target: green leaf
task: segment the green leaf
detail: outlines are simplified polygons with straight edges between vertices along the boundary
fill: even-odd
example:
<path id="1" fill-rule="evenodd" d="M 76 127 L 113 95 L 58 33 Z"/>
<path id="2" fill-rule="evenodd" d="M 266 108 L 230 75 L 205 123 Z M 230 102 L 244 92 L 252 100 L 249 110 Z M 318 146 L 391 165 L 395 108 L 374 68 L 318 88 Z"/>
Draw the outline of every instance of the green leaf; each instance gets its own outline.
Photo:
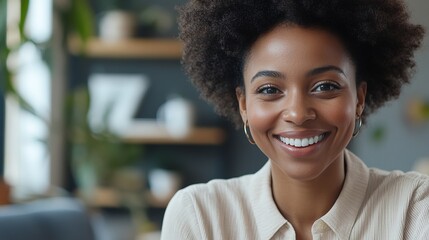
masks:
<path id="1" fill-rule="evenodd" d="M 19 25 L 19 29 L 20 35 L 23 40 L 27 38 L 25 32 L 25 25 L 28 13 L 29 6 L 30 0 L 21 0 L 20 18 Z"/>
<path id="2" fill-rule="evenodd" d="M 73 0 L 69 14 L 69 18 L 70 24 L 78 34 L 80 39 L 85 43 L 94 33 L 94 23 L 93 14 L 91 10 L 90 6 L 87 0 Z"/>

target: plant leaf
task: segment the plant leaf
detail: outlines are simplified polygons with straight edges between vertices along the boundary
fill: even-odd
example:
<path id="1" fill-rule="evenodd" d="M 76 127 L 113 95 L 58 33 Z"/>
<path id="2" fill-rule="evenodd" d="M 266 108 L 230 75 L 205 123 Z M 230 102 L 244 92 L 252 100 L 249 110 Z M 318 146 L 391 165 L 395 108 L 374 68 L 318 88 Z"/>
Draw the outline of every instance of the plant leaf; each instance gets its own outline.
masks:
<path id="1" fill-rule="evenodd" d="M 70 2 L 72 3 L 71 8 L 69 14 L 69 20 L 71 21 L 71 25 L 77 33 L 84 44 L 94 33 L 94 28 L 93 24 L 94 24 L 93 14 L 91 10 L 90 6 L 87 0 L 74 0 Z"/>
<path id="2" fill-rule="evenodd" d="M 19 30 L 22 41 L 26 41 L 24 40 L 27 39 L 25 32 L 25 25 L 28 13 L 29 6 L 30 0 L 21 0 L 20 13 Z"/>

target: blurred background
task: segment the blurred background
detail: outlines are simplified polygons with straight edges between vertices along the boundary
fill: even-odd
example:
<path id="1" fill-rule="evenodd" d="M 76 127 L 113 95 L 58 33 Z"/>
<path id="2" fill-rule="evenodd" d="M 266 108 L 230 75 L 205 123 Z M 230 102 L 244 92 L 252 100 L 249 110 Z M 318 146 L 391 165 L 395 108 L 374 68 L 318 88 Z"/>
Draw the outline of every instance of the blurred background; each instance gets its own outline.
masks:
<path id="1" fill-rule="evenodd" d="M 255 146 L 248 143 L 243 133 L 215 114 L 211 106 L 202 100 L 187 78 L 180 64 L 182 46 L 178 38 L 176 7 L 184 4 L 186 0 L 0 0 L 0 58 L 1 101 L 0 108 L 0 201 L 4 206 L 0 208 L 0 237 L 10 236 L 37 239 L 158 239 L 165 207 L 173 194 L 179 189 L 190 184 L 205 182 L 215 178 L 228 178 L 255 172 L 267 161 Z M 400 99 L 390 103 L 369 118 L 358 137 L 348 146 L 370 166 L 388 170 L 417 171 L 429 174 L 429 37 L 425 37 L 423 47 L 416 53 L 417 67 L 412 84 L 405 86 Z M 407 0 L 413 21 L 429 28 L 429 2 L 422 0 Z M 23 232 L 23 216 L 27 216 L 25 222 L 31 230 Z M 44 222 L 42 234 L 40 221 Z"/>

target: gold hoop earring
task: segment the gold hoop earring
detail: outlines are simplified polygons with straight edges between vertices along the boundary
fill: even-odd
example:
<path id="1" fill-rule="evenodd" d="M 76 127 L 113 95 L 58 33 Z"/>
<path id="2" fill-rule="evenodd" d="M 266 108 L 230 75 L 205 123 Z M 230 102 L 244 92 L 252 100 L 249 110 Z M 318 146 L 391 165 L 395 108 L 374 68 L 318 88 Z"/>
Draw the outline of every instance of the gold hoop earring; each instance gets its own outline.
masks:
<path id="1" fill-rule="evenodd" d="M 355 118 L 355 126 L 352 137 L 354 138 L 355 137 L 358 135 L 362 126 L 362 118 L 360 116 L 357 116 L 356 120 Z"/>
<path id="2" fill-rule="evenodd" d="M 243 126 L 244 131 L 245 135 L 250 143 L 253 145 L 255 144 L 255 142 L 253 138 L 250 133 L 250 127 L 248 132 L 248 129 L 247 131 L 248 125 L 248 121 L 246 120 L 245 124 Z"/>

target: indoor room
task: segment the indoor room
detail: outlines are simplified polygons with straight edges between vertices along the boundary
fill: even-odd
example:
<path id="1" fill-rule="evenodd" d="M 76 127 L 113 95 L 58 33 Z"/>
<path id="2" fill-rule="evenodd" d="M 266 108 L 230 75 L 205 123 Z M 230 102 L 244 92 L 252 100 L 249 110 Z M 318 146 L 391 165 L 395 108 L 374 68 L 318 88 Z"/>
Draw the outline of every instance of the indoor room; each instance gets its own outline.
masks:
<path id="1" fill-rule="evenodd" d="M 256 173 L 265 166 L 270 154 L 264 154 L 255 129 L 249 129 L 245 120 L 239 127 L 227 117 L 219 115 L 214 104 L 204 100 L 223 90 L 215 91 L 221 84 L 213 86 L 203 94 L 195 87 L 188 71 L 183 65 L 191 57 L 183 58 L 185 44 L 179 36 L 178 9 L 189 1 L 183 0 L 0 0 L 0 85 L 0 239 L 117 240 L 160 240 L 164 216 L 169 202 L 178 191 L 191 185 L 208 182 L 214 179 L 228 179 Z M 422 0 L 405 0 L 412 23 L 422 25 L 426 32 L 420 47 L 414 53 L 415 66 L 409 83 L 402 86 L 399 98 L 385 103 L 363 122 L 356 122 L 359 127 L 347 147 L 369 167 L 391 171 L 416 172 L 429 176 L 429 17 L 429 2 Z M 213 48 L 219 48 L 214 41 Z M 195 63 L 196 68 L 203 64 Z"/>

